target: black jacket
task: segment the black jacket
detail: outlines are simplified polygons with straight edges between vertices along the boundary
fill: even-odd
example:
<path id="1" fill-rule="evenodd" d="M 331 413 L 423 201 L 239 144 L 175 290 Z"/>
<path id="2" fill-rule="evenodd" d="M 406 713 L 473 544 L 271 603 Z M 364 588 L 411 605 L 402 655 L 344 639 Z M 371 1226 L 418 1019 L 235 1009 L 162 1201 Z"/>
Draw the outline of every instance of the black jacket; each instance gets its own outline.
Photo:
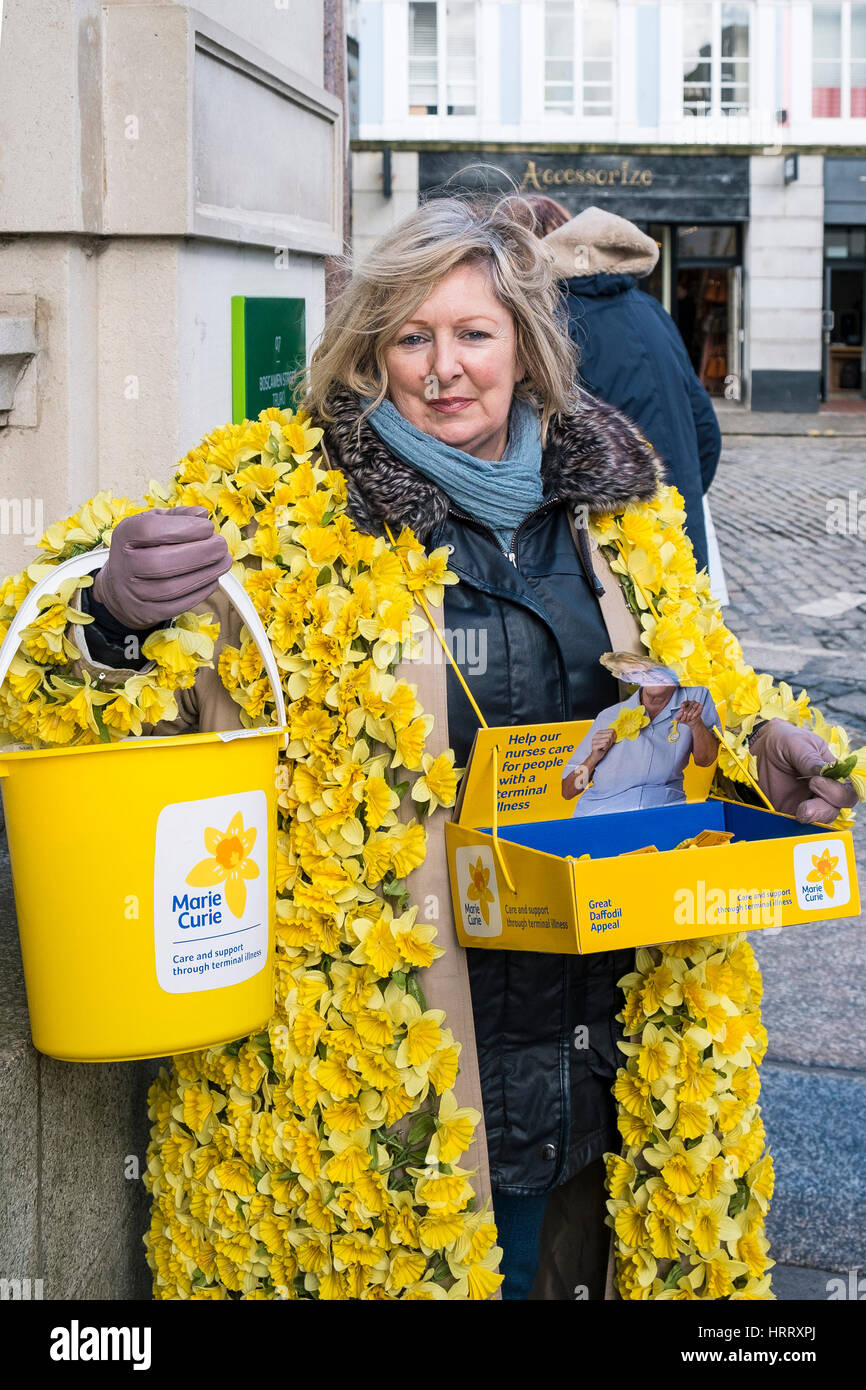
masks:
<path id="1" fill-rule="evenodd" d="M 446 590 L 445 620 L 464 674 L 489 725 L 498 725 L 591 717 L 617 698 L 615 686 L 597 660 L 610 645 L 596 600 L 571 539 L 566 507 L 580 502 L 599 512 L 654 495 L 658 466 L 632 425 L 612 408 L 587 396 L 578 416 L 553 423 L 541 466 L 546 502 L 521 525 L 512 542 L 513 562 L 489 529 L 455 511 L 439 488 L 392 456 L 369 425 L 356 429 L 357 403 L 346 395 L 324 440 L 332 463 L 347 475 L 351 511 L 358 525 L 371 532 L 408 523 L 429 546 L 453 545 L 451 564 L 461 583 Z M 632 967 L 633 951 L 621 951 L 581 957 L 472 949 L 468 957 L 492 1184 L 501 1191 L 519 1194 L 543 1193 L 575 1174 L 607 1148 L 618 1147 L 610 1085 L 621 1058 L 616 1049 L 617 979 Z M 449 669 L 448 700 L 449 737 L 461 766 L 466 760 L 477 722 L 463 691 Z"/>
<path id="2" fill-rule="evenodd" d="M 674 483 L 683 495 L 687 515 L 686 530 L 692 542 L 699 567 L 707 565 L 707 546 L 701 499 L 713 480 L 721 450 L 721 434 L 712 402 L 695 373 L 681 337 L 671 317 L 653 296 L 637 288 L 633 275 L 600 273 L 567 280 L 569 333 L 579 352 L 579 376 L 587 390 L 613 405 L 636 423 L 663 461 L 667 481 Z"/>
<path id="3" fill-rule="evenodd" d="M 586 395 L 577 415 L 553 421 L 543 456 L 544 505 L 523 522 L 512 542 L 513 562 L 491 530 L 453 510 L 442 490 L 393 456 L 367 423 L 358 428 L 359 401 L 347 391 L 334 400 L 337 418 L 326 430 L 324 442 L 330 462 L 346 474 L 350 513 L 360 529 L 375 534 L 407 524 L 430 546 L 449 544 L 460 583 L 446 590 L 445 621 L 471 690 L 490 726 L 592 717 L 616 699 L 616 686 L 597 661 L 609 643 L 596 598 L 571 538 L 567 512 L 576 502 L 604 512 L 654 495 L 659 465 L 630 422 L 609 406 Z M 632 950 L 578 957 L 475 949 L 468 952 L 472 1001 L 493 1188 L 516 1194 L 542 1193 L 565 1181 L 618 1142 L 610 1087 L 620 1059 L 614 1015 L 622 1002 L 615 983 L 633 964 Z M 449 668 L 447 699 L 450 742 L 464 766 L 477 727 L 474 712 Z"/>

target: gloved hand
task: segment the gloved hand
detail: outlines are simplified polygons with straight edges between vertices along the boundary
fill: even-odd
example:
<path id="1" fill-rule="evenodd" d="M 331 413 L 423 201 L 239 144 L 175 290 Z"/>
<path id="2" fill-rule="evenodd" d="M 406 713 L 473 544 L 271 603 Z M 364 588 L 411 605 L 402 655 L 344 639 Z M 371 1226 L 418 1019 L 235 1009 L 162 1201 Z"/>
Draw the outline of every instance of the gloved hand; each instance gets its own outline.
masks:
<path id="1" fill-rule="evenodd" d="M 133 632 L 155 627 L 202 602 L 216 589 L 220 576 L 230 570 L 232 562 L 225 540 L 217 533 L 204 507 L 194 506 L 151 510 L 121 520 L 112 534 L 109 559 L 94 580 L 93 595 L 121 623 Z"/>
<path id="2" fill-rule="evenodd" d="M 799 728 L 782 719 L 776 718 L 761 726 L 750 742 L 750 750 L 756 758 L 758 783 L 778 811 L 794 816 L 803 823 L 832 823 L 841 808 L 854 806 L 858 798 L 851 782 L 843 782 L 819 775 L 822 767 L 835 761 L 835 755 L 825 742 L 811 731 Z"/>

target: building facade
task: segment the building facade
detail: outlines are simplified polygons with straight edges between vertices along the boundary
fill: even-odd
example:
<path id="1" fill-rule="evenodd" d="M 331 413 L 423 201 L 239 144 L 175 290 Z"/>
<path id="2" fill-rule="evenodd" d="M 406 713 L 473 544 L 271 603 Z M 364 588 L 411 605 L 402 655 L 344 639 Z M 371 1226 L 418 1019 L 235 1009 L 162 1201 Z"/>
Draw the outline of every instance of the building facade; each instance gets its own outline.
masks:
<path id="1" fill-rule="evenodd" d="M 866 2 L 809 3 L 799 0 L 359 0 L 360 125 L 353 158 L 355 255 L 361 257 L 374 239 L 424 197 L 461 187 L 513 188 L 549 194 L 575 213 L 590 205 L 605 207 L 639 224 L 661 247 L 658 268 L 640 287 L 657 296 L 678 323 L 695 367 L 710 392 L 761 410 L 817 411 L 821 403 L 858 402 L 865 396 L 863 308 L 866 273 Z"/>
<path id="2" fill-rule="evenodd" d="M 342 168 L 345 158 L 342 102 L 327 89 L 325 23 L 331 0 L 276 0 L 264 5 L 232 0 L 152 0 L 5 0 L 0 41 L 0 464 L 3 500 L 0 522 L 3 573 L 33 560 L 39 521 L 66 515 L 101 487 L 138 496 L 150 477 L 164 476 L 202 434 L 233 417 L 233 363 L 242 359 L 232 316 L 232 298 L 294 302 L 295 351 L 306 352 L 324 323 L 326 258 L 344 249 Z M 282 374 L 248 333 L 246 360 L 263 353 L 262 379 Z"/>
<path id="3" fill-rule="evenodd" d="M 308 353 L 324 321 L 327 258 L 343 251 L 343 107 L 338 95 L 343 47 L 341 0 L 177 0 L 4 0 L 0 19 L 0 578 L 35 561 L 43 526 L 71 513 L 100 488 L 138 498 L 151 477 L 168 478 L 178 458 L 243 405 L 282 404 L 285 372 L 272 370 L 285 345 L 279 325 L 287 315 L 296 356 Z M 4 984 L 0 1006 L 0 1108 L 4 1117 L 0 1179 L 0 1298 L 137 1299 L 149 1297 L 150 1281 L 141 1243 L 146 1226 L 147 1089 L 160 1063 L 69 1064 L 38 1054 L 31 1045 L 7 849 L 0 834 L 0 950 Z M 88 831 L 84 811 L 80 825 L 69 825 L 86 850 Z M 238 361 L 262 370 L 238 381 Z M 56 929 L 75 932 L 74 913 Z"/>

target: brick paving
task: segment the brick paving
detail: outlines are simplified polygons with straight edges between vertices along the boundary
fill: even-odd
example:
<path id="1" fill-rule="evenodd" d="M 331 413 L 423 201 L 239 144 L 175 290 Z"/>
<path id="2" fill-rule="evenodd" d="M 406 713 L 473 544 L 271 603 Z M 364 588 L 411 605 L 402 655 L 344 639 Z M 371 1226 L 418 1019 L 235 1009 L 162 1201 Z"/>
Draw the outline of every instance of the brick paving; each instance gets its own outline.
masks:
<path id="1" fill-rule="evenodd" d="M 866 740 L 866 439 L 851 438 L 725 436 L 722 460 L 710 496 L 731 601 L 725 616 L 752 664 L 809 691 L 828 719 L 843 724 L 860 745 Z M 846 525 L 860 523 L 863 533 L 832 534 L 827 525 L 836 510 L 833 498 L 844 504 Z M 818 616 L 796 611 L 837 596 L 838 614 Z"/>
<path id="2" fill-rule="evenodd" d="M 837 535 L 828 531 L 828 503 L 835 498 L 866 502 L 866 438 L 749 436 L 725 434 L 722 459 L 710 499 L 731 600 L 725 615 L 752 665 L 805 690 L 830 721 L 844 725 L 856 746 L 866 743 L 866 504 L 863 510 L 863 531 Z M 789 928 L 775 936 L 752 933 L 764 976 L 764 1015 L 770 1045 L 762 1070 L 762 1107 L 778 1179 L 768 1225 L 772 1256 L 779 1262 L 778 1295 L 783 1298 L 825 1299 L 828 1272 L 866 1266 L 866 1237 L 861 1216 L 866 1202 L 866 1144 L 861 1123 L 866 1092 L 866 976 L 864 967 L 866 917 Z M 862 808 L 854 834 L 862 891 L 866 888 L 866 809 Z M 796 611 L 822 601 L 838 611 L 824 616 Z"/>

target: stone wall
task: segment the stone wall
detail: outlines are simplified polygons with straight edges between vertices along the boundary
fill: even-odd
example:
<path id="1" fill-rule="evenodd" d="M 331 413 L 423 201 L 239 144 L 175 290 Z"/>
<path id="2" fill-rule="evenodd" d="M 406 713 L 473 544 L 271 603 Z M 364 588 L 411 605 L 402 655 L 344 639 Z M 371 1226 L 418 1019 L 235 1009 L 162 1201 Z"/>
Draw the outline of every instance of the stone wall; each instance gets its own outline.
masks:
<path id="1" fill-rule="evenodd" d="M 146 1062 L 105 1065 L 60 1063 L 38 1053 L 30 1044 L 27 1008 L 5 837 L 0 837 L 0 1113 L 0 1281 L 30 1280 L 30 1296 L 47 1299 L 149 1299 L 150 1278 L 141 1241 L 148 1222 L 148 1198 L 141 1179 L 148 1136 L 146 1091 L 160 1063 Z M 73 921 L 57 929 L 75 929 Z"/>
<path id="2" fill-rule="evenodd" d="M 149 0 L 5 0 L 0 48 L 0 555 L 0 578 L 34 561 L 43 526 L 68 515 L 101 488 L 140 497 L 150 477 L 169 478 L 179 457 L 232 414 L 231 296 L 304 298 L 308 352 L 324 324 L 325 258 L 342 250 L 344 134 L 341 101 L 326 89 L 324 0 Z M 147 1196 L 140 1178 L 148 1136 L 145 1093 L 159 1063 L 64 1064 L 39 1055 L 31 1044 L 6 844 L 0 874 L 0 1299 L 24 1293 L 49 1299 L 148 1299 L 151 1283 L 141 1241 L 147 1222 Z M 57 924 L 57 931 L 75 931 L 75 919 Z"/>

